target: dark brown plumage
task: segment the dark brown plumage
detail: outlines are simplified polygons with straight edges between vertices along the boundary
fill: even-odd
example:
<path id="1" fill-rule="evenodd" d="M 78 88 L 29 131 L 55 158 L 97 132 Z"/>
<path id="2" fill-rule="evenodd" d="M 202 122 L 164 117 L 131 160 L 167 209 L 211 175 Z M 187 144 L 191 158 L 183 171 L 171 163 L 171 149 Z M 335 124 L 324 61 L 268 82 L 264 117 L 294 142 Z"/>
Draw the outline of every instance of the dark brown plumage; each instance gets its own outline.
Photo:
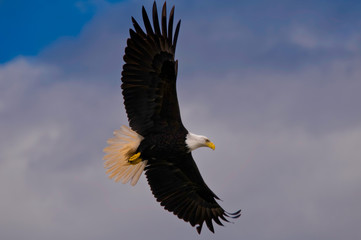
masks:
<path id="1" fill-rule="evenodd" d="M 144 7 L 143 6 L 142 11 L 146 33 L 141 28 L 133 17 L 132 20 L 135 31 L 130 28 L 130 37 L 127 41 L 127 45 L 124 58 L 125 63 L 123 67 L 122 78 L 122 86 L 125 106 L 128 116 L 130 127 L 139 134 L 144 136 L 150 132 L 159 132 L 164 126 L 170 126 L 179 128 L 183 127 L 181 121 L 176 90 L 176 84 L 177 68 L 178 62 L 174 60 L 177 38 L 181 21 L 178 22 L 175 32 L 174 39 L 172 39 L 172 26 L 174 15 L 174 6 L 170 14 L 168 35 L 166 31 L 166 5 L 164 5 L 162 13 L 162 33 L 160 32 L 156 4 L 153 4 L 153 17 L 155 29 L 154 32 Z"/>
<path id="2" fill-rule="evenodd" d="M 178 63 L 175 59 L 176 45 L 181 21 L 177 22 L 173 36 L 174 6 L 171 10 L 167 26 L 167 18 L 166 3 L 164 3 L 162 11 L 160 25 L 157 10 L 156 4 L 154 1 L 152 19 L 153 27 L 143 6 L 142 11 L 145 32 L 141 28 L 134 18 L 132 18 L 134 30 L 130 29 L 130 37 L 127 41 L 124 58 L 125 62 L 122 73 L 122 86 L 125 106 L 130 126 L 135 132 L 144 138 L 140 143 L 136 151 L 140 153 L 141 158 L 148 161 L 145 169 L 145 173 L 153 194 L 157 200 L 166 209 L 193 226 L 196 226 L 199 234 L 205 222 L 210 231 L 214 232 L 213 221 L 222 226 L 222 220 L 228 222 L 227 217 L 236 218 L 240 217 L 240 211 L 233 213 L 227 213 L 216 201 L 217 197 L 206 185 L 193 159 L 191 151 L 199 146 L 191 148 L 188 142 L 192 136 L 182 124 L 177 97 L 176 86 Z M 214 149 L 209 140 L 205 139 L 204 146 L 209 146 Z M 196 135 L 197 140 L 204 137 Z"/>

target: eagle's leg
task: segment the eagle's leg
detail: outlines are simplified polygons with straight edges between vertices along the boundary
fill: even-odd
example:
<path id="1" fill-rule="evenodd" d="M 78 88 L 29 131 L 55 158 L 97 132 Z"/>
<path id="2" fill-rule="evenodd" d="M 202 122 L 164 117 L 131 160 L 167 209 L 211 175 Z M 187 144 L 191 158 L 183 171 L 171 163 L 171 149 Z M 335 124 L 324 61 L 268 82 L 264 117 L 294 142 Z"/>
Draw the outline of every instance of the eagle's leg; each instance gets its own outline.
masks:
<path id="1" fill-rule="evenodd" d="M 131 164 L 136 164 L 142 161 L 142 159 L 140 157 L 141 153 L 139 152 L 135 154 L 128 159 L 128 162 Z"/>

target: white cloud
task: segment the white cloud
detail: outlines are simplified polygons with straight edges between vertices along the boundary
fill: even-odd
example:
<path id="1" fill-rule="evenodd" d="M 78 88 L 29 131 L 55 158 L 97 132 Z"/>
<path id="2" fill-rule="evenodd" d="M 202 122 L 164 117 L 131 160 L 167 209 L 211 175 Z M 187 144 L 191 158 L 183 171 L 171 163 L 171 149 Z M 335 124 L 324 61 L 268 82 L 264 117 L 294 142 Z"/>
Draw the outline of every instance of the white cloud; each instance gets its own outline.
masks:
<path id="1" fill-rule="evenodd" d="M 119 88 L 111 89 L 98 83 L 89 83 L 83 79 L 55 82 L 44 84 L 42 74 L 35 74 L 31 77 L 17 79 L 16 76 L 23 76 L 32 69 L 44 69 L 38 72 L 51 75 L 51 70 L 46 71 L 47 66 L 32 64 L 23 59 L 21 64 L 15 62 L 2 68 L 1 73 L 10 67 L 19 66 L 13 75 L 7 75 L 16 82 L 28 81 L 32 83 L 23 89 L 22 94 L 8 95 L 5 101 L 14 103 L 7 113 L 15 117 L 4 124 L 11 129 L 11 135 L 1 137 L 1 188 L 4 196 L 0 206 L 2 214 L 2 234 L 20 239 L 26 235 L 43 239 L 56 235 L 60 239 L 75 239 L 79 238 L 96 239 L 100 236 L 124 236 L 135 239 L 143 236 L 142 232 L 134 232 L 136 227 L 146 229 L 155 237 L 162 237 L 159 226 L 166 226 L 173 230 L 163 233 L 169 236 L 182 230 L 182 236 L 192 237 L 196 234 L 191 228 L 163 210 L 153 198 L 144 179 L 134 188 L 110 182 L 102 169 L 101 150 L 113 129 L 126 121 L 120 106 Z M 278 83 L 279 74 L 266 76 L 277 86 L 259 85 L 265 77 L 256 74 L 247 76 L 251 81 L 240 82 L 233 78 L 225 79 L 222 84 L 205 87 L 200 94 L 180 99 L 185 123 L 193 131 L 208 135 L 217 145 L 216 152 L 200 149 L 194 155 L 205 180 L 223 200 L 222 204 L 227 210 L 243 209 L 244 215 L 233 225 L 217 229 L 217 237 L 245 236 L 249 239 L 258 239 L 268 236 L 273 239 L 288 238 L 294 235 L 304 236 L 305 232 L 314 231 L 313 237 L 333 239 L 326 232 L 340 223 L 331 219 L 334 213 L 332 208 L 339 203 L 348 202 L 346 196 L 361 199 L 355 192 L 361 178 L 357 170 L 361 167 L 358 160 L 361 126 L 353 125 L 346 129 L 340 128 L 318 134 L 298 124 L 284 124 L 293 107 L 300 104 L 297 91 L 307 91 L 308 87 L 278 87 L 287 82 L 282 78 Z M 337 215 L 347 227 L 345 231 L 339 230 L 338 237 L 354 228 L 354 224 L 344 219 L 354 203 L 350 205 L 340 205 Z M 190 87 L 184 81 L 179 87 L 181 92 Z M 357 211 L 351 213 L 353 220 L 359 220 Z M 64 76 L 55 69 L 53 77 Z M 22 125 L 17 122 L 17 118 L 23 118 Z M 16 232 L 15 228 L 26 229 L 22 232 Z M 33 99 L 31 104 L 26 103 L 25 99 Z M 37 96 L 31 98 L 34 88 Z M 240 101 L 239 109 L 233 104 Z M 203 239 L 211 236 L 205 232 Z M 259 227 L 263 230 L 255 232 Z"/>

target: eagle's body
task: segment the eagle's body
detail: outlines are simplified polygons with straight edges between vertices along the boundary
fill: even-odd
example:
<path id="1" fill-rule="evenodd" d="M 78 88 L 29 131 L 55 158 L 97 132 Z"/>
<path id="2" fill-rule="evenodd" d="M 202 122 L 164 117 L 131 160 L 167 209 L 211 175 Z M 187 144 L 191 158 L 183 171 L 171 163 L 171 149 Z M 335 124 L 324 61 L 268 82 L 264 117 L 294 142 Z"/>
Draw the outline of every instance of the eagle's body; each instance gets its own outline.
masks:
<path id="1" fill-rule="evenodd" d="M 165 131 L 158 133 L 150 133 L 146 135 L 144 139 L 140 144 L 136 152 L 140 152 L 144 159 L 149 159 L 150 163 L 152 160 L 152 158 L 167 157 L 178 156 L 187 152 L 190 152 L 185 142 L 186 140 L 186 136 L 188 133 L 186 130 L 173 132 L 171 129 L 166 128 Z"/>
<path id="2" fill-rule="evenodd" d="M 188 222 L 193 226 L 198 225 L 197 230 L 200 234 L 204 221 L 210 230 L 214 232 L 212 220 L 222 226 L 220 219 L 227 221 L 226 217 L 236 218 L 240 216 L 240 211 L 233 213 L 226 213 L 214 199 L 219 199 L 208 187 L 201 176 L 190 152 L 200 147 L 208 147 L 215 149 L 214 145 L 207 137 L 190 133 L 182 124 L 176 90 L 176 83 L 178 64 L 174 57 L 180 25 L 179 21 L 173 34 L 174 7 L 171 9 L 168 26 L 167 27 L 166 4 L 162 8 L 161 26 L 159 23 L 157 10 L 155 2 L 153 8 L 153 28 L 143 6 L 142 12 L 146 32 L 143 31 L 133 17 L 132 19 L 135 31 L 130 28 L 130 37 L 127 41 L 124 58 L 125 62 L 122 73 L 122 84 L 124 103 L 131 129 L 124 126 L 114 132 L 114 138 L 108 140 L 109 146 L 104 150 L 107 154 L 104 158 L 107 171 L 116 181 L 122 180 L 124 184 L 129 181 L 134 186 L 144 170 L 153 194 L 165 209 L 172 212 L 180 218 Z"/>

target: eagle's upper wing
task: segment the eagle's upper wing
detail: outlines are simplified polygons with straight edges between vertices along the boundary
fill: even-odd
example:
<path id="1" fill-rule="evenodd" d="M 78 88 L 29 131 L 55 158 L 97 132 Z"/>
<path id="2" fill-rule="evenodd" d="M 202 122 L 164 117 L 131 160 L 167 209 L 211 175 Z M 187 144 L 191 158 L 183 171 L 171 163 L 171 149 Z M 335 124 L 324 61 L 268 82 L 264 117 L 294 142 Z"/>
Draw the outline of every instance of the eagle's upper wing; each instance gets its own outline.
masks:
<path id="1" fill-rule="evenodd" d="M 173 37 L 174 6 L 170 13 L 169 22 L 167 27 L 166 5 L 165 2 L 162 10 L 161 25 L 161 30 L 159 24 L 156 4 L 154 1 L 153 10 L 153 29 L 143 5 L 142 12 L 146 32 L 143 31 L 133 17 L 132 19 L 135 31 L 130 28 L 130 37 L 127 41 L 127 46 L 125 49 L 124 63 L 122 74 L 122 86 L 125 106 L 131 128 L 143 136 L 151 131 L 158 131 L 167 126 L 176 129 L 183 126 L 181 121 L 176 90 L 177 62 L 174 58 L 180 24 L 179 20 Z"/>
<path id="2" fill-rule="evenodd" d="M 240 215 L 240 211 L 233 213 L 228 213 L 217 203 L 215 199 L 219 199 L 208 187 L 205 183 L 192 157 L 191 152 L 173 159 L 161 160 L 152 161 L 146 168 L 146 175 L 153 194 L 157 200 L 167 210 L 172 212 L 180 218 L 189 223 L 193 226 L 198 225 L 197 230 L 200 234 L 204 221 L 211 232 L 214 232 L 212 220 L 218 224 L 223 226 L 220 219 L 229 222 L 225 217 L 238 218 Z"/>

